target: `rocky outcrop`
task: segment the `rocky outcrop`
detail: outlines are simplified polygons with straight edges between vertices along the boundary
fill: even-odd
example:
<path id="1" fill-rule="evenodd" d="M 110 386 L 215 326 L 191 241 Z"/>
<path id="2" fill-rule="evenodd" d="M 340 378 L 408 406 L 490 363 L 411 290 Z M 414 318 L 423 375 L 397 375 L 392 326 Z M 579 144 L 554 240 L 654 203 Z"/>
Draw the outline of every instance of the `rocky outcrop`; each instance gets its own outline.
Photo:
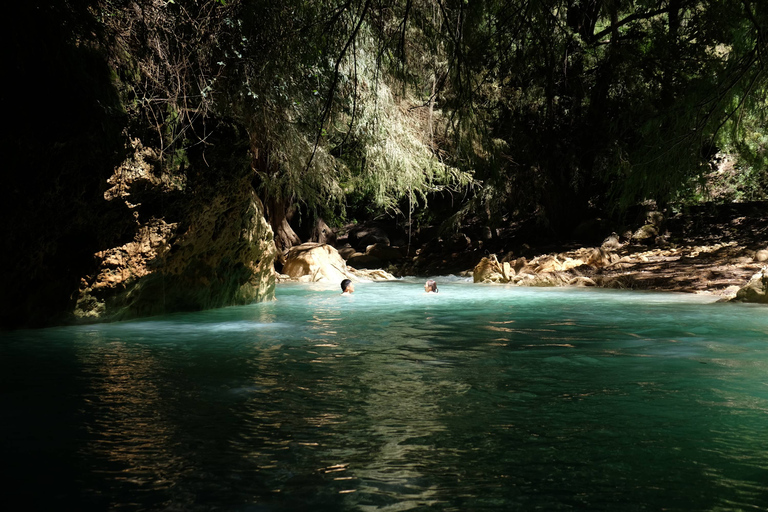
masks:
<path id="1" fill-rule="evenodd" d="M 528 260 L 521 258 L 514 261 L 498 261 L 495 255 L 483 258 L 473 270 L 472 274 L 475 282 L 490 283 L 506 283 L 522 286 L 597 286 L 609 288 L 636 289 L 647 289 L 709 293 L 728 299 L 738 295 L 737 301 L 765 302 L 766 270 L 754 275 L 747 286 L 739 289 L 759 267 L 753 261 L 752 253 L 749 248 L 731 242 L 710 245 L 649 249 L 639 246 L 620 246 L 614 252 L 603 248 L 582 248 L 562 253 L 540 255 Z"/>
<path id="2" fill-rule="evenodd" d="M 122 204 L 127 213 L 135 219 L 135 229 L 131 240 L 119 246 L 105 248 L 93 254 L 96 270 L 82 277 L 73 314 L 80 321 L 99 321 L 123 319 L 179 311 L 207 309 L 268 299 L 274 296 L 274 263 L 275 251 L 271 229 L 265 220 L 261 203 L 245 177 L 217 183 L 195 183 L 195 193 L 189 193 L 186 175 L 172 176 L 160 171 L 153 151 L 134 139 L 131 154 L 107 181 L 111 187 L 104 194 L 104 201 Z M 154 200 L 154 196 L 165 196 L 168 216 L 148 215 L 146 219 L 142 205 Z"/>
<path id="3" fill-rule="evenodd" d="M 473 282 L 511 283 L 516 285 L 535 286 L 560 286 L 564 285 L 595 286 L 594 281 L 573 270 L 586 266 L 585 261 L 574 257 L 591 255 L 593 251 L 584 250 L 568 254 L 540 255 L 528 261 L 524 258 L 520 258 L 514 261 L 498 261 L 495 255 L 483 258 L 473 270 Z"/>
<path id="4" fill-rule="evenodd" d="M 764 267 L 752 277 L 747 285 L 738 290 L 736 294 L 735 301 L 768 304 L 768 267 Z"/>
<path id="5" fill-rule="evenodd" d="M 503 274 L 503 269 L 496 256 L 492 255 L 488 257 L 483 257 L 473 270 L 472 274 L 474 283 L 491 282 L 509 282 L 509 277 Z"/>

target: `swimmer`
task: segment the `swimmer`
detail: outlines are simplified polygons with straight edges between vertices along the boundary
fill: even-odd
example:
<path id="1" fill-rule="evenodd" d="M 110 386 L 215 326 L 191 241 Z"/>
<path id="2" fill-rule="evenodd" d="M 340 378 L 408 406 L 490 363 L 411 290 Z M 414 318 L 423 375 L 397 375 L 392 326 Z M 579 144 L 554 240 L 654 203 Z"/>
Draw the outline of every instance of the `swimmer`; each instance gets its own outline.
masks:
<path id="1" fill-rule="evenodd" d="M 352 283 L 350 279 L 344 279 L 341 283 L 342 295 L 349 295 L 353 293 L 354 292 L 354 288 Z"/>
<path id="2" fill-rule="evenodd" d="M 427 280 L 424 287 L 426 293 L 438 293 L 437 283 L 433 280 Z"/>

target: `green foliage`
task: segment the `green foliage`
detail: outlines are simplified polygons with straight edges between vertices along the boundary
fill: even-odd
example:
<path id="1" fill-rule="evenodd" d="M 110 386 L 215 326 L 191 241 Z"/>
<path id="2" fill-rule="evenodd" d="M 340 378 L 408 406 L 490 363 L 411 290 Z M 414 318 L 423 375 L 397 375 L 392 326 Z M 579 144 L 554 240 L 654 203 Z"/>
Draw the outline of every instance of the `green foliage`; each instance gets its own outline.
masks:
<path id="1" fill-rule="evenodd" d="M 738 179 L 730 180 L 743 198 L 764 196 L 766 95 L 765 44 L 768 10 L 766 2 L 717 0 L 505 0 L 399 0 L 385 5 L 371 0 L 289 1 L 200 0 L 187 2 L 155 0 L 99 0 L 92 11 L 108 36 L 130 116 L 152 127 L 165 156 L 191 145 L 206 143 L 207 118 L 227 118 L 245 128 L 252 155 L 252 163 L 263 198 L 283 205 L 302 204 L 308 209 L 343 219 L 345 205 L 369 203 L 370 209 L 410 215 L 444 187 L 470 189 L 466 204 L 457 205 L 457 223 L 464 214 L 481 213 L 490 225 L 510 214 L 534 214 L 553 229 L 575 222 L 590 208 L 622 208 L 649 199 L 662 203 L 704 197 L 701 186 L 710 172 L 709 160 L 718 150 L 738 155 Z"/>

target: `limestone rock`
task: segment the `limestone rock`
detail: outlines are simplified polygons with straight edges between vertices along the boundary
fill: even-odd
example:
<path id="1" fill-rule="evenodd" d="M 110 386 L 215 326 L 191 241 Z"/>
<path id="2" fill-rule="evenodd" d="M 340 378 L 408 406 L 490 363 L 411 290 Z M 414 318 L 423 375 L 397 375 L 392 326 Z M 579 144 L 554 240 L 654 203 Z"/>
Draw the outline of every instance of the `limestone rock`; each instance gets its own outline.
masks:
<path id="1" fill-rule="evenodd" d="M 356 268 L 360 268 L 373 269 L 380 268 L 384 265 L 384 261 L 374 256 L 367 254 L 359 253 L 355 253 L 347 260 L 348 264 Z"/>
<path id="2" fill-rule="evenodd" d="M 337 250 L 330 245 L 308 242 L 289 249 L 286 256 L 286 262 L 283 268 L 283 273 L 294 279 L 313 282 L 340 282 L 344 279 L 348 279 L 353 276 L 348 270 L 346 264 Z"/>
<path id="3" fill-rule="evenodd" d="M 764 267 L 761 271 L 753 275 L 748 284 L 738 291 L 734 300 L 745 302 L 768 304 L 768 267 Z"/>
<path id="4" fill-rule="evenodd" d="M 597 286 L 594 280 L 588 277 L 582 276 L 576 276 L 569 281 L 567 285 L 574 286 L 593 286 L 591 287 Z"/>
<path id="5" fill-rule="evenodd" d="M 508 261 L 506 261 L 501 264 L 502 268 L 502 274 L 505 280 L 505 281 L 509 281 L 515 276 L 515 272 Z"/>
<path id="6" fill-rule="evenodd" d="M 646 212 L 646 219 L 647 223 L 658 229 L 660 229 L 664 223 L 664 214 L 659 211 L 654 210 Z"/>
<path id="7" fill-rule="evenodd" d="M 637 230 L 632 236 L 633 239 L 639 242 L 644 243 L 652 243 L 659 234 L 658 228 L 653 225 L 647 224 Z"/>
<path id="8" fill-rule="evenodd" d="M 367 246 L 365 254 L 378 259 L 379 260 L 386 262 L 401 260 L 403 256 L 399 249 L 382 243 L 378 243 Z"/>
<path id="9" fill-rule="evenodd" d="M 494 254 L 489 257 L 483 257 L 479 263 L 475 267 L 473 271 L 473 280 L 475 283 L 484 282 L 508 282 L 504 277 L 502 268 Z"/>
<path id="10" fill-rule="evenodd" d="M 398 279 L 393 275 L 385 270 L 379 269 L 356 269 L 352 267 L 347 267 L 350 272 L 356 277 L 361 280 L 380 281 L 388 281 Z"/>
<path id="11" fill-rule="evenodd" d="M 765 249 L 761 250 L 757 250 L 755 254 L 754 261 L 759 262 L 767 262 L 768 260 L 768 249 Z"/>
<path id="12" fill-rule="evenodd" d="M 362 252 L 367 246 L 379 243 L 379 244 L 390 245 L 390 240 L 385 230 L 379 226 L 371 225 L 366 225 L 362 226 L 356 226 L 349 230 L 348 240 L 351 245 Z"/>
<path id="13" fill-rule="evenodd" d="M 343 259 L 347 260 L 353 255 L 357 253 L 357 251 L 352 247 L 348 244 L 345 244 L 345 245 L 337 249 L 340 255 Z"/>
<path id="14" fill-rule="evenodd" d="M 598 268 L 606 266 L 612 263 L 610 256 L 611 256 L 611 253 L 601 247 L 602 248 L 595 248 L 589 255 L 587 260 L 587 264 L 591 265 Z"/>
<path id="15" fill-rule="evenodd" d="M 601 249 L 605 251 L 614 251 L 622 246 L 621 245 L 618 234 L 614 232 L 601 243 Z"/>
<path id="16" fill-rule="evenodd" d="M 233 186 L 243 192 L 218 194 L 204 202 L 193 203 L 185 218 L 185 226 L 152 217 L 144 221 L 136 214 L 137 227 L 132 241 L 95 253 L 96 272 L 82 278 L 73 313 L 78 322 L 111 321 L 182 311 L 207 309 L 268 299 L 274 296 L 274 270 L 275 248 L 270 227 L 264 218 L 262 205 L 253 191 L 242 184 Z M 121 193 L 112 195 L 113 199 L 125 199 L 130 190 L 130 180 Z"/>

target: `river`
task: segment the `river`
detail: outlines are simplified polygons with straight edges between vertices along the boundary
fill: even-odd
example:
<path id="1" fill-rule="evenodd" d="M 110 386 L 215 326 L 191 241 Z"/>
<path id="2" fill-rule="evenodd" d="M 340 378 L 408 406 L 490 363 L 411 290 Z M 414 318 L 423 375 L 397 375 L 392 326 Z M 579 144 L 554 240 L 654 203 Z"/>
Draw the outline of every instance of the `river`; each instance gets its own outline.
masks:
<path id="1" fill-rule="evenodd" d="M 21 499 L 20 510 L 314 511 L 495 510 L 766 510 L 768 506 L 768 310 L 763 306 L 714 302 L 713 297 L 670 293 L 475 285 L 460 279 L 438 278 L 439 294 L 424 294 L 422 281 L 409 279 L 385 283 L 358 283 L 352 296 L 341 296 L 337 285 L 279 284 L 275 302 L 117 323 L 0 333 L 1 430 L 6 504 Z"/>

